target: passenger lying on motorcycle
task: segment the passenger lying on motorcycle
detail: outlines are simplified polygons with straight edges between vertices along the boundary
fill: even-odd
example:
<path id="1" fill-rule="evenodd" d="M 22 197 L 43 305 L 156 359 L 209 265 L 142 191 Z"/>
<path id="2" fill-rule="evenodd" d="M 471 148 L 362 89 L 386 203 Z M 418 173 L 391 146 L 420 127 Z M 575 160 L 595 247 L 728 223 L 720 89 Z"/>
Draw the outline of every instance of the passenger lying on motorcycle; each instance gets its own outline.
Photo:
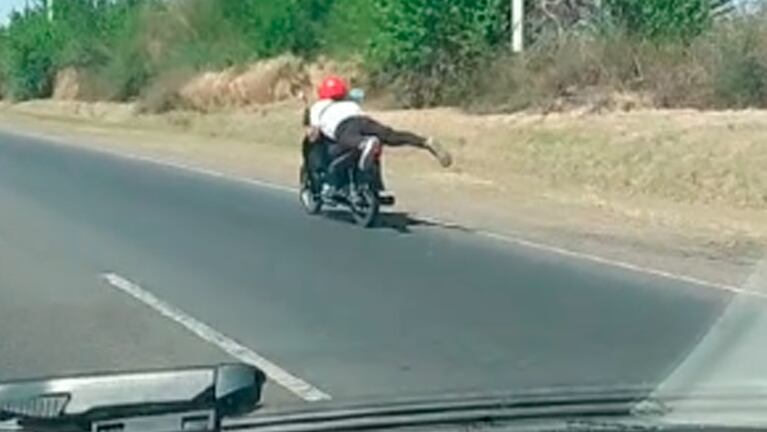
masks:
<path id="1" fill-rule="evenodd" d="M 357 161 L 362 169 L 369 167 L 373 162 L 382 144 L 392 146 L 410 146 L 426 150 L 436 157 L 443 167 L 449 167 L 452 163 L 452 156 L 432 138 L 426 138 L 410 132 L 396 130 L 380 123 L 365 114 L 358 102 L 349 97 L 349 88 L 344 78 L 329 76 L 323 80 L 318 89 L 318 101 L 313 104 L 306 114 L 305 122 L 308 126 L 306 138 L 314 143 L 327 144 L 327 151 L 331 161 L 352 152 L 357 154 L 351 160 Z M 337 194 L 343 166 L 331 163 L 323 187 L 323 196 L 333 196 Z M 317 152 L 323 151 L 317 148 Z"/>

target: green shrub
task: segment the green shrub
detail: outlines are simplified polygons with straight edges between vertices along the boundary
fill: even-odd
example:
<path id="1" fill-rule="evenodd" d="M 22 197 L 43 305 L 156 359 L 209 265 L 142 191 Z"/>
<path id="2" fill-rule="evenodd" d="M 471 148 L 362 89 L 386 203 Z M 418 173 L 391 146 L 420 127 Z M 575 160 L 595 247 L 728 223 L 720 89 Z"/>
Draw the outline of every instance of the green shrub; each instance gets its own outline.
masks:
<path id="1" fill-rule="evenodd" d="M 767 26 L 763 25 L 763 19 L 750 19 L 729 24 L 723 30 L 718 32 L 716 40 L 708 39 L 709 49 L 707 54 L 715 60 L 713 67 L 713 92 L 716 99 L 713 103 L 718 107 L 744 108 L 749 107 L 767 107 L 767 56 Z"/>
<path id="2" fill-rule="evenodd" d="M 633 35 L 656 40 L 683 40 L 687 41 L 701 34 L 710 27 L 713 19 L 716 15 L 729 8 L 732 4 L 732 0 L 605 0 L 604 5 L 609 16 L 619 28 Z"/>
<path id="3" fill-rule="evenodd" d="M 51 94 L 55 70 L 55 57 L 60 45 L 42 7 L 38 6 L 29 8 L 13 14 L 5 31 L 4 45 L 5 49 L 2 67 L 6 81 L 5 85 L 9 96 L 14 99 L 21 100 L 37 97 L 45 97 Z"/>
<path id="4" fill-rule="evenodd" d="M 330 10 L 321 33 L 324 37 L 322 51 L 333 58 L 347 59 L 355 57 L 365 52 L 371 39 L 377 32 L 375 17 L 376 9 L 373 0 L 336 0 Z"/>
<path id="5" fill-rule="evenodd" d="M 112 100 L 125 100 L 137 96 L 151 78 L 154 69 L 152 63 L 147 45 L 149 40 L 145 32 L 149 30 L 144 25 L 145 20 L 159 12 L 153 3 L 137 5 L 125 12 L 123 21 L 115 28 L 110 45 L 109 59 L 102 64 L 89 66 L 93 81 L 95 97 Z"/>
<path id="6" fill-rule="evenodd" d="M 102 30 L 102 21 L 108 13 L 108 3 L 95 3 L 88 0 L 68 0 L 55 2 L 54 14 L 55 18 L 51 25 L 57 37 L 61 42 L 60 49 L 56 54 L 56 63 L 57 67 L 90 65 L 104 62 L 108 53 L 107 43 L 109 38 Z"/>
<path id="7" fill-rule="evenodd" d="M 379 83 L 395 83 L 400 91 L 398 95 L 407 105 L 419 106 L 453 102 L 463 97 L 465 88 L 463 84 L 482 61 L 492 54 L 502 38 L 509 2 L 505 0 L 456 0 L 448 2 L 441 0 L 376 0 L 378 21 L 378 29 L 368 55 L 368 61 Z"/>
<path id="8" fill-rule="evenodd" d="M 7 97 L 7 84 L 8 82 L 6 69 L 5 65 L 5 61 L 8 55 L 7 36 L 7 32 L 4 27 L 0 27 L 0 99 L 3 99 Z"/>
<path id="9" fill-rule="evenodd" d="M 125 41 L 135 39 L 137 32 L 136 17 L 141 6 L 153 0 L 116 0 L 110 1 L 68 0 L 55 2 L 52 21 L 48 20 L 44 2 L 40 1 L 13 15 L 8 25 L 3 31 L 3 52 L 1 69 L 7 95 L 17 99 L 25 99 L 50 96 L 57 70 L 73 66 L 92 79 L 82 82 L 83 86 L 92 87 L 85 90 L 95 98 L 108 97 L 125 93 L 122 88 L 114 89 L 110 87 L 129 87 L 135 78 L 120 80 L 126 82 L 115 86 L 100 72 L 109 71 L 106 75 L 124 75 L 134 73 L 143 58 L 129 64 L 120 59 L 130 58 L 134 53 L 128 49 L 131 43 Z"/>
<path id="10" fill-rule="evenodd" d="M 212 0 L 227 22 L 240 35 L 254 58 L 272 57 L 287 52 L 309 57 L 317 54 L 322 49 L 324 29 L 327 17 L 334 5 L 348 0 L 282 0 L 278 1 L 268 0 Z"/>

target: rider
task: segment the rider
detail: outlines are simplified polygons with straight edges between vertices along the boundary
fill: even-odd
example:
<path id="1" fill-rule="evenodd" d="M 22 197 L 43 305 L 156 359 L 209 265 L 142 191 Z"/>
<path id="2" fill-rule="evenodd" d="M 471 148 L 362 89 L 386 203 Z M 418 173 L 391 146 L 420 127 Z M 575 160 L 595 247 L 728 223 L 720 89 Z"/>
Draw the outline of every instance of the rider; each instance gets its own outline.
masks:
<path id="1" fill-rule="evenodd" d="M 318 142 L 323 136 L 332 140 L 329 150 L 331 161 L 348 152 L 355 151 L 359 152 L 359 163 L 361 167 L 369 167 L 382 144 L 393 146 L 411 146 L 429 151 L 440 163 L 443 167 L 448 167 L 453 163 L 451 154 L 432 138 L 426 138 L 410 132 L 396 130 L 380 123 L 365 114 L 358 102 L 349 98 L 349 86 L 343 78 L 336 76 L 328 76 L 320 84 L 318 90 L 318 101 L 313 104 L 309 111 L 309 129 L 306 137 L 313 142 Z M 338 179 L 340 167 L 331 164 L 328 187 L 323 191 L 327 195 L 335 195 L 337 191 Z"/>

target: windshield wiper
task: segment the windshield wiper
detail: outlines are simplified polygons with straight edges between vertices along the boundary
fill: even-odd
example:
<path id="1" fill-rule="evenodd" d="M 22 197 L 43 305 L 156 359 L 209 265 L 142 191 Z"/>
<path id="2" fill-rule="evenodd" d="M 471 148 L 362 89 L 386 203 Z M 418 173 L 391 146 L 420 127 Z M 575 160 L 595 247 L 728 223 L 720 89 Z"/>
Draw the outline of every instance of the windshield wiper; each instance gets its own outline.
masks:
<path id="1" fill-rule="evenodd" d="M 174 370 L 92 375 L 37 380 L 19 381 L 0 385 L 0 424 L 0 428 L 48 432 L 91 431 L 95 432 L 214 431 L 219 429 L 221 420 L 225 416 L 243 414 L 253 410 L 260 401 L 265 375 L 255 367 L 242 364 L 226 364 L 220 366 Z"/>

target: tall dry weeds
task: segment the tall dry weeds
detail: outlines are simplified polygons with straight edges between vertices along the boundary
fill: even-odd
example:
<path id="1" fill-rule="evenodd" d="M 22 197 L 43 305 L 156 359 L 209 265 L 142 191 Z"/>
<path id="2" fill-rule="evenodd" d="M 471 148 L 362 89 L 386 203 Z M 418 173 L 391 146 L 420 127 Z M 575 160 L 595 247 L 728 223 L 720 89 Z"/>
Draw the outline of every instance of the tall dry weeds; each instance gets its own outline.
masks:
<path id="1" fill-rule="evenodd" d="M 718 22 L 710 32 L 693 40 L 659 43 L 635 37 L 616 30 L 605 32 L 575 32 L 553 35 L 541 39 L 522 56 L 503 55 L 493 61 L 475 77 L 479 86 L 465 105 L 479 111 L 509 111 L 533 108 L 544 109 L 610 103 L 604 99 L 616 94 L 636 94 L 656 108 L 690 108 L 707 109 L 767 107 L 767 13 L 735 16 Z"/>

